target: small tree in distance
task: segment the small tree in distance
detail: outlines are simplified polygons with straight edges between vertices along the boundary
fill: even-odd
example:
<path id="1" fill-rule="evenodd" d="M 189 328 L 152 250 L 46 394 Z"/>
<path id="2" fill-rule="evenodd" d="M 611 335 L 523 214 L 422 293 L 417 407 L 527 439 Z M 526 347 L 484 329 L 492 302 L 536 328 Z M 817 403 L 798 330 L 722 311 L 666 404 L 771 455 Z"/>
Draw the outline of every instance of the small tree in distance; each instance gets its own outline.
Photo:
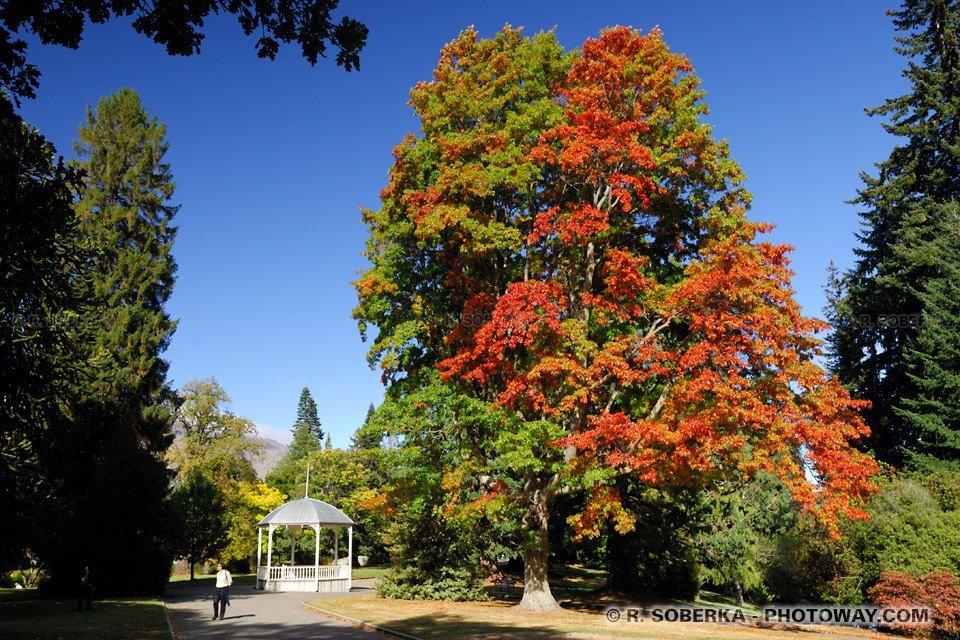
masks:
<path id="1" fill-rule="evenodd" d="M 299 400 L 297 412 L 297 418 L 292 429 L 293 435 L 293 440 L 288 451 L 288 457 L 298 460 L 304 458 L 312 452 L 320 449 L 324 436 L 318 416 L 316 403 L 311 396 L 308 388 L 304 387 Z"/>
<path id="2" fill-rule="evenodd" d="M 378 425 L 370 423 L 375 413 L 375 406 L 371 401 L 364 421 L 351 438 L 351 449 L 356 450 L 366 450 L 378 448 L 382 445 L 383 434 Z"/>
<path id="3" fill-rule="evenodd" d="M 194 580 L 194 564 L 216 556 L 228 544 L 227 515 L 223 492 L 214 483 L 196 471 L 173 493 L 171 500 L 180 519 L 181 529 L 176 549 L 178 553 L 186 558 L 190 565 L 190 579 Z"/>
<path id="4" fill-rule="evenodd" d="M 297 417 L 292 429 L 293 439 L 284 457 L 268 475 L 266 480 L 269 485 L 279 489 L 287 495 L 294 496 L 298 491 L 295 479 L 299 467 L 298 463 L 305 459 L 314 452 L 322 450 L 324 434 L 318 416 L 316 404 L 311 395 L 308 388 L 304 387 L 301 393 L 297 410 Z"/>

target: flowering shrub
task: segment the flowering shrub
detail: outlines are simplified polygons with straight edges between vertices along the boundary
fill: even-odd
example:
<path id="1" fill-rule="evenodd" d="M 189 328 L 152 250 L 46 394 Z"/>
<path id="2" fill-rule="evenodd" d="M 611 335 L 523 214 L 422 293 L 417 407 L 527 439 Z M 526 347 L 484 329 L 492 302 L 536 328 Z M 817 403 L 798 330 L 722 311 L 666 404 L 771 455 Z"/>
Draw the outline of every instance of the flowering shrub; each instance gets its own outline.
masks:
<path id="1" fill-rule="evenodd" d="M 933 610 L 933 626 L 930 632 L 934 638 L 955 639 L 960 638 L 960 585 L 956 576 L 949 572 L 940 572 L 930 573 L 920 578 L 915 578 L 902 572 L 885 571 L 876 585 L 869 590 L 869 597 L 878 604 L 894 607 L 923 605 L 928 606 Z"/>

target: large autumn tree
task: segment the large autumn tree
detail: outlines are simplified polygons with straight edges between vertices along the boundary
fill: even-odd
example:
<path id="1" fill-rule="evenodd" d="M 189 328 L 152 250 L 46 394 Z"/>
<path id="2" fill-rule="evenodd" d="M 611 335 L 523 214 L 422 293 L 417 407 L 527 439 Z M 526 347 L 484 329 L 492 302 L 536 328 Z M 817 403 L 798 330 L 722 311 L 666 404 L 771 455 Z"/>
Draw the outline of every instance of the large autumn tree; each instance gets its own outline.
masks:
<path id="1" fill-rule="evenodd" d="M 821 347 L 811 335 L 824 326 L 802 317 L 792 296 L 787 250 L 757 239 L 769 227 L 746 219 L 750 196 L 742 187 L 743 173 L 701 119 L 707 108 L 688 59 L 669 51 L 658 30 L 645 34 L 616 27 L 585 43 L 581 53 L 564 53 L 551 33 L 527 39 L 509 26 L 490 41 L 469 30 L 443 49 L 433 81 L 418 84 L 410 94 L 422 128 L 398 146 L 380 210 L 363 213 L 371 231 L 368 254 L 372 265 L 356 283 L 360 303 L 355 313 L 363 329 L 376 328 L 369 359 L 383 368 L 389 404 L 400 405 L 430 386 L 443 411 L 410 402 L 425 424 L 444 419 L 430 434 L 408 433 L 407 442 L 450 434 L 445 486 L 454 508 L 484 509 L 522 522 L 525 566 L 523 609 L 546 610 L 557 607 L 547 582 L 550 501 L 573 490 L 590 492 L 586 510 L 571 520 L 581 531 L 595 531 L 612 519 L 621 532 L 632 528 L 637 517 L 626 508 L 613 484 L 622 475 L 643 483 L 695 484 L 722 476 L 741 477 L 763 470 L 777 475 L 799 502 L 833 526 L 840 515 L 855 516 L 875 465 L 847 442 L 867 432 L 850 397 L 814 363 Z"/>

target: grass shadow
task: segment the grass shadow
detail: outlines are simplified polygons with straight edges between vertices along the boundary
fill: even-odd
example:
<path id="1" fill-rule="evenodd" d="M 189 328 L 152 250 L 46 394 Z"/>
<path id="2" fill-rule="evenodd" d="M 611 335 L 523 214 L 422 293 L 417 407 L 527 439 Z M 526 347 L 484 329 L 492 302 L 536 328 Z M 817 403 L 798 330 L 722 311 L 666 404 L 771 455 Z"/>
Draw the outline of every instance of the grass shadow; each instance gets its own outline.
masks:
<path id="1" fill-rule="evenodd" d="M 28 597 L 15 594 L 0 593 L 0 638 L 62 639 L 77 640 L 97 639 L 117 640 L 133 638 L 148 640 L 168 640 L 170 635 L 163 604 L 159 598 L 143 597 L 94 599 L 91 610 L 76 611 L 77 598 L 45 597 L 35 592 Z"/>

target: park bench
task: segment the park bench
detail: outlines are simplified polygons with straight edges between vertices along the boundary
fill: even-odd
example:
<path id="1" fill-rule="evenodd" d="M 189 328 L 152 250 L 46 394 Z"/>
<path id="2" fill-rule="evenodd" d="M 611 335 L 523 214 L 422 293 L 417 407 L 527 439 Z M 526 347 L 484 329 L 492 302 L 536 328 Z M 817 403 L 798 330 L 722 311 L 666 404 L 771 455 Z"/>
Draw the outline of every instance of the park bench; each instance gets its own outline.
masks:
<path id="1" fill-rule="evenodd" d="M 505 576 L 492 581 L 496 591 L 500 591 L 507 592 L 511 587 L 515 586 L 518 581 L 508 576 Z"/>

